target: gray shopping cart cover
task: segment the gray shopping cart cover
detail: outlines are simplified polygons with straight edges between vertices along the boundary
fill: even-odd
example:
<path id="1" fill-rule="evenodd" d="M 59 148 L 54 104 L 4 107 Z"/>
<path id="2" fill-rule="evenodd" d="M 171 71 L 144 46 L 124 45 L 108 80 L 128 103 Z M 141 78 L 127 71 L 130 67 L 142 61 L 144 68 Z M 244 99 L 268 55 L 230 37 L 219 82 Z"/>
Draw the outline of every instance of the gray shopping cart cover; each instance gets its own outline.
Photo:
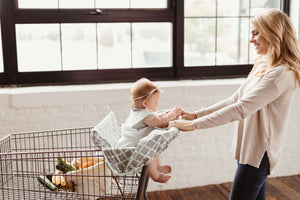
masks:
<path id="1" fill-rule="evenodd" d="M 156 128 L 147 136 L 141 139 L 136 147 L 127 147 L 117 148 L 116 145 L 118 141 L 121 136 L 121 128 L 113 112 L 111 112 L 92 130 L 92 139 L 95 144 L 102 150 L 106 160 L 106 164 L 109 166 L 113 173 L 118 174 L 125 174 L 140 171 L 141 167 L 148 164 L 155 156 L 159 154 L 167 148 L 169 143 L 178 136 L 179 130 L 174 127 L 169 130 L 165 129 Z"/>

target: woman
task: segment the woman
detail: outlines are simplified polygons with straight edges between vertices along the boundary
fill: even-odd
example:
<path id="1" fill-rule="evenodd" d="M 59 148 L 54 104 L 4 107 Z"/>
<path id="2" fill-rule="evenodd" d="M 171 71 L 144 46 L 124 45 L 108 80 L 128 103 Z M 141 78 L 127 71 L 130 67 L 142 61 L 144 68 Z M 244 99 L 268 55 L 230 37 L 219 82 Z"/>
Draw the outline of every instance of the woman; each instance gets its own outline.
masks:
<path id="1" fill-rule="evenodd" d="M 253 68 L 245 82 L 232 96 L 212 106 L 193 112 L 183 111 L 183 120 L 177 120 L 169 123 L 169 127 L 176 127 L 184 131 L 190 131 L 218 126 L 224 124 L 234 121 L 238 121 L 239 125 L 233 144 L 233 152 L 234 156 L 238 161 L 238 165 L 233 184 L 230 197 L 231 200 L 246 200 L 265 199 L 265 192 L 266 178 L 277 164 L 282 144 L 282 140 L 284 136 L 284 129 L 287 124 L 291 101 L 293 95 L 297 84 L 300 85 L 300 53 L 298 43 L 294 29 L 291 22 L 286 14 L 276 9 L 270 9 L 264 13 L 255 17 L 251 22 L 251 38 L 250 42 L 255 46 L 255 50 L 260 57 L 256 60 Z"/>

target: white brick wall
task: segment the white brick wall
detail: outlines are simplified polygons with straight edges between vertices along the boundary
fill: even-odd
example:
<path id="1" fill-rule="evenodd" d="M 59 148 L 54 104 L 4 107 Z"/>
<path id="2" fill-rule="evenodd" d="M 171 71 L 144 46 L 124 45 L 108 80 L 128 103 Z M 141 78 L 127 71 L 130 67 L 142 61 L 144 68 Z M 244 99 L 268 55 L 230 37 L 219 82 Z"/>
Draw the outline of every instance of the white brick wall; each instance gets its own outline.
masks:
<path id="1" fill-rule="evenodd" d="M 132 83 L 110 84 L 79 86 L 70 86 L 11 88 L 0 88 L 0 119 L 1 127 L 0 138 L 10 133 L 68 128 L 95 126 L 111 109 L 115 113 L 120 123 L 124 122 L 129 113 L 129 89 Z M 173 166 L 172 178 L 168 184 L 160 184 L 150 181 L 149 190 L 161 190 L 190 187 L 232 181 L 237 162 L 232 158 L 230 152 L 235 123 L 231 123 L 219 127 L 191 132 L 181 133 L 179 137 L 171 143 L 168 149 L 160 155 L 162 164 L 169 164 Z M 243 79 L 224 80 L 184 81 L 168 82 L 156 82 L 165 91 L 161 96 L 159 109 L 169 108 L 177 105 L 189 111 L 193 111 L 201 107 L 208 106 L 232 94 L 242 83 Z M 298 89 L 294 99 L 288 128 L 280 164 L 273 176 L 300 174 L 300 136 L 299 132 L 300 124 L 299 118 L 300 108 L 300 90 Z"/>

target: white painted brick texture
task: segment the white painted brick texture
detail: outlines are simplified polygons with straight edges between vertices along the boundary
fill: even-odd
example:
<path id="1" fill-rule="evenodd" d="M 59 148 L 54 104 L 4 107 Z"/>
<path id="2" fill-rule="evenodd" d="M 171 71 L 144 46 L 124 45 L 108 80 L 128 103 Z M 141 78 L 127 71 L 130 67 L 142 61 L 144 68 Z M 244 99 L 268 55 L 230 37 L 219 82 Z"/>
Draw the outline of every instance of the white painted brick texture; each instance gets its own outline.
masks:
<path id="1" fill-rule="evenodd" d="M 15 88 L 0 88 L 0 108 L 1 138 L 11 133 L 70 128 L 95 126 L 112 109 L 120 123 L 124 122 L 129 113 L 129 90 L 131 83 L 123 84 L 109 84 L 82 86 L 70 86 Z M 150 181 L 149 191 L 182 188 L 232 181 L 237 162 L 231 157 L 232 134 L 235 129 L 235 124 L 231 123 L 213 128 L 191 132 L 183 132 L 170 144 L 168 149 L 160 155 L 162 164 L 169 164 L 173 167 L 172 178 L 167 184 L 160 184 Z M 161 96 L 158 109 L 166 109 L 177 105 L 189 111 L 193 111 L 201 107 L 208 106 L 231 95 L 242 83 L 243 79 L 225 80 L 186 81 L 166 82 L 156 82 L 164 92 Z M 300 174 L 300 136 L 299 132 L 300 126 L 299 116 L 300 110 L 300 90 L 297 90 L 293 102 L 289 124 L 287 128 L 280 165 L 272 176 Z"/>

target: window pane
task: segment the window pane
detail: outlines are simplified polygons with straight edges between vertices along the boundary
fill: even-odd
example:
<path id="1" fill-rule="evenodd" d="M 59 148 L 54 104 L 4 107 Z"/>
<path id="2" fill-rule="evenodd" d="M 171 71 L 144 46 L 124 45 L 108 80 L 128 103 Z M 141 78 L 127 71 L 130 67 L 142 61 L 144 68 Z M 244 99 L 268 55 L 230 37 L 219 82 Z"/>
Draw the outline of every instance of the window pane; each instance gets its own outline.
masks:
<path id="1" fill-rule="evenodd" d="M 96 41 L 96 24 L 61 24 L 62 44 L 62 59 L 63 63 L 62 66 L 63 70 L 69 70 L 92 69 L 97 69 Z"/>
<path id="2" fill-rule="evenodd" d="M 244 16 L 249 14 L 249 0 L 218 0 L 218 16 Z"/>
<path id="3" fill-rule="evenodd" d="M 131 8 L 167 8 L 167 0 L 149 0 L 151 1 L 147 0 L 131 0 Z"/>
<path id="4" fill-rule="evenodd" d="M 3 61 L 3 57 L 2 46 L 2 42 L 1 27 L 1 22 L 0 25 L 0 72 L 4 72 Z"/>
<path id="5" fill-rule="evenodd" d="M 58 0 L 18 0 L 18 4 L 19 8 L 58 8 Z"/>
<path id="6" fill-rule="evenodd" d="M 50 71 L 61 70 L 60 42 L 59 29 L 59 24 L 16 24 L 17 48 L 18 68 L 20 72 L 28 71 Z"/>
<path id="7" fill-rule="evenodd" d="M 269 8 L 276 8 L 280 9 L 281 1 L 279 0 L 271 0 L 273 1 L 267 0 L 251 0 L 251 15 L 254 16 L 260 13 Z"/>
<path id="8" fill-rule="evenodd" d="M 216 0 L 185 0 L 184 5 L 184 13 L 186 17 L 207 16 L 215 16 L 216 14 Z"/>
<path id="9" fill-rule="evenodd" d="M 59 0 L 59 7 L 62 8 L 94 8 L 94 0 Z"/>
<path id="10" fill-rule="evenodd" d="M 290 13 L 290 18 L 292 22 L 295 29 L 297 36 L 298 34 L 298 39 L 299 39 L 300 17 L 300 2 L 298 1 L 292 1 L 290 5 L 291 6 Z"/>
<path id="11" fill-rule="evenodd" d="M 129 8 L 129 0 L 96 0 L 96 7 L 99 8 Z"/>
<path id="12" fill-rule="evenodd" d="M 184 46 L 184 65 L 187 66 L 215 65 L 215 27 L 216 19 L 185 19 Z"/>
<path id="13" fill-rule="evenodd" d="M 243 64 L 248 64 L 248 48 L 249 24 L 248 19 L 238 18 L 219 18 L 218 21 L 217 54 L 217 65 Z"/>
<path id="14" fill-rule="evenodd" d="M 97 24 L 98 40 L 98 61 L 99 69 L 126 68 L 131 68 L 131 40 L 130 27 L 130 23 L 105 23 L 101 24 Z"/>
<path id="15" fill-rule="evenodd" d="M 172 36 L 171 29 L 172 31 L 171 23 L 133 23 L 132 26 L 133 37 L 132 40 L 132 60 L 134 68 L 153 67 L 168 67 L 172 66 Z"/>
<path id="16" fill-rule="evenodd" d="M 55 8 L 95 8 L 95 4 L 97 8 L 167 8 L 167 0 L 150 0 L 152 1 L 146 0 L 18 0 L 18 4 L 19 8 L 50 8 L 48 9 Z"/>

